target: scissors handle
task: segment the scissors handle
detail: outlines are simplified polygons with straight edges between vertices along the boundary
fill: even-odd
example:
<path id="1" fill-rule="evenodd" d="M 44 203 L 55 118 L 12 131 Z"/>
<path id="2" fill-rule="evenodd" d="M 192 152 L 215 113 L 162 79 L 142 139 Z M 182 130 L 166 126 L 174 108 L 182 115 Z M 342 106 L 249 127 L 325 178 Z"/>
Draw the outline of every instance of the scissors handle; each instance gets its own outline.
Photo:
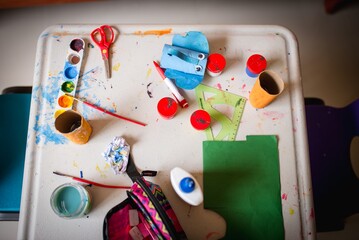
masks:
<path id="1" fill-rule="evenodd" d="M 91 33 L 91 37 L 94 42 L 100 47 L 102 55 L 104 56 L 104 58 L 108 59 L 109 55 L 109 48 L 112 43 L 113 43 L 114 39 L 114 33 L 112 27 L 108 25 L 103 25 L 98 28 L 94 29 Z M 109 37 L 106 35 L 108 35 L 106 31 L 107 29 L 110 33 Z M 99 37 L 99 39 L 97 35 L 101 36 Z"/>

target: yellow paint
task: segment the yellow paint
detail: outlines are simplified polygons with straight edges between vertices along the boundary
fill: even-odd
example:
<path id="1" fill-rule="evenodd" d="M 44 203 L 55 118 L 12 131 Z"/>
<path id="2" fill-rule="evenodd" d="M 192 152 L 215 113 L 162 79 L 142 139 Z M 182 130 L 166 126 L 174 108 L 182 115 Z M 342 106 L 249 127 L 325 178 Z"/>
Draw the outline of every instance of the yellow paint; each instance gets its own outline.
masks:
<path id="1" fill-rule="evenodd" d="M 78 168 L 78 163 L 75 161 L 73 161 L 73 167 Z"/>
<path id="2" fill-rule="evenodd" d="M 66 111 L 63 109 L 59 109 L 61 110 L 57 110 L 54 115 L 55 120 L 60 114 L 61 114 Z"/>
<path id="3" fill-rule="evenodd" d="M 136 35 L 154 35 L 161 36 L 166 34 L 170 34 L 172 31 L 172 30 L 170 27 L 169 29 L 157 30 L 150 30 L 142 32 L 143 31 L 137 31 L 133 33 Z"/>
<path id="4" fill-rule="evenodd" d="M 117 107 L 116 103 L 113 102 L 112 105 L 113 106 L 115 113 L 117 111 Z"/>
<path id="5" fill-rule="evenodd" d="M 146 78 L 147 78 L 151 75 L 152 69 L 150 67 L 147 71 Z"/>
<path id="6" fill-rule="evenodd" d="M 294 215 L 295 212 L 294 209 L 290 208 L 289 210 L 289 214 L 292 215 Z"/>
<path id="7" fill-rule="evenodd" d="M 96 171 L 100 173 L 100 176 L 104 178 L 107 177 L 103 170 L 101 170 L 101 169 L 98 165 L 97 163 L 96 167 Z"/>
<path id="8" fill-rule="evenodd" d="M 115 64 L 112 68 L 113 70 L 114 71 L 119 71 L 120 65 L 120 63 Z"/>
<path id="9" fill-rule="evenodd" d="M 107 170 L 111 167 L 110 164 L 106 163 L 104 167 L 104 170 Z"/>

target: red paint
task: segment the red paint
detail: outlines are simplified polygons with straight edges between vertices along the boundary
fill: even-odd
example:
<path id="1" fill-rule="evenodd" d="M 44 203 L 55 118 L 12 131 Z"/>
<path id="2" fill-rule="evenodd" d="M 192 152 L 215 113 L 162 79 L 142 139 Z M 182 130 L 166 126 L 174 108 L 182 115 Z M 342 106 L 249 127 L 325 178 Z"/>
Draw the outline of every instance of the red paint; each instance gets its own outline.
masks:
<path id="1" fill-rule="evenodd" d="M 177 104 L 175 100 L 169 97 L 165 97 L 160 100 L 157 105 L 157 109 L 159 113 L 162 117 L 166 119 L 170 119 L 174 117 L 177 111 Z"/>
<path id="2" fill-rule="evenodd" d="M 207 69 L 210 73 L 219 74 L 222 72 L 225 67 L 226 63 L 226 61 L 224 57 L 220 54 L 218 53 L 214 53 L 209 55 L 207 65 Z"/>
<path id="3" fill-rule="evenodd" d="M 267 65 L 267 61 L 266 60 L 263 56 L 258 54 L 253 54 L 255 55 L 250 56 L 247 61 L 247 66 L 248 70 L 254 74 L 258 74 L 262 72 L 262 71 L 266 69 Z"/>
<path id="4" fill-rule="evenodd" d="M 190 120 L 193 127 L 198 130 L 203 130 L 207 129 L 210 125 L 211 121 L 210 115 L 204 110 L 198 110 L 192 113 Z"/>
<path id="5" fill-rule="evenodd" d="M 282 195 L 282 199 L 285 200 L 287 200 L 287 196 L 288 198 L 287 194 L 283 193 Z"/>

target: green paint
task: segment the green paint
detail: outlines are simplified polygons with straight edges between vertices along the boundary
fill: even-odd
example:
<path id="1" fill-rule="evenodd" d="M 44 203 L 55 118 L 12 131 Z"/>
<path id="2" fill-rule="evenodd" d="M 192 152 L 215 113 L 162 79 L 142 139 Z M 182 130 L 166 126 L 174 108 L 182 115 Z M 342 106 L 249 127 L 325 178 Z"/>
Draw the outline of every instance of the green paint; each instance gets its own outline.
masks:
<path id="1" fill-rule="evenodd" d="M 63 83 L 61 88 L 63 92 L 67 93 L 71 93 L 75 88 L 75 87 L 74 83 L 70 81 L 67 81 Z"/>

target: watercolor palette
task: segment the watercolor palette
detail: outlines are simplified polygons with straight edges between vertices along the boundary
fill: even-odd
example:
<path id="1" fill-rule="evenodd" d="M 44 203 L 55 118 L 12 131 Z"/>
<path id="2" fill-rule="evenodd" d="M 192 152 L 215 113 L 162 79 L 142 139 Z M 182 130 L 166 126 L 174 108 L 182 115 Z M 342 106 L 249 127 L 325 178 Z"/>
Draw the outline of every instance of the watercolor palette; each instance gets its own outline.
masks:
<path id="1" fill-rule="evenodd" d="M 70 42 L 67 54 L 63 71 L 63 78 L 61 83 L 59 92 L 57 100 L 57 109 L 55 112 L 55 118 L 65 111 L 73 108 L 73 96 L 74 98 L 78 81 L 82 64 L 85 48 L 85 41 L 80 38 L 75 38 Z"/>

